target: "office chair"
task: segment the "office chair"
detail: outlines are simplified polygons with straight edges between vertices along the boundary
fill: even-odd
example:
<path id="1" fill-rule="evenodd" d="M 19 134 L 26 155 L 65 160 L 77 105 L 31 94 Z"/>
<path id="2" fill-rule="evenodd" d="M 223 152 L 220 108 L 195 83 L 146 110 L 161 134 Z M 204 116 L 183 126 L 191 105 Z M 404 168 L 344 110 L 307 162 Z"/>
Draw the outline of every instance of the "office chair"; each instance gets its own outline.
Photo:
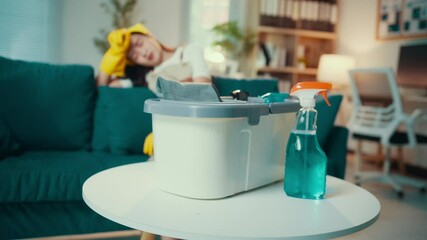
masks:
<path id="1" fill-rule="evenodd" d="M 360 68 L 349 71 L 352 90 L 352 99 L 354 107 L 352 115 L 348 126 L 352 137 L 357 141 L 357 147 L 355 153 L 355 166 L 356 170 L 355 179 L 356 184 L 360 185 L 362 182 L 371 181 L 377 181 L 391 185 L 401 199 L 404 195 L 401 184 L 419 188 L 421 192 L 425 192 L 426 188 L 426 183 L 405 176 L 390 174 L 391 151 L 391 147 L 414 147 L 418 144 L 423 143 L 427 143 L 427 136 L 420 135 L 414 133 L 414 124 L 425 113 L 420 109 L 415 110 L 409 117 L 403 112 L 401 99 L 394 73 L 391 68 Z M 362 151 L 361 140 L 371 141 L 379 143 L 385 148 L 385 158 L 382 172 L 375 172 L 361 171 Z M 397 130 L 403 124 L 406 128 L 405 133 Z M 372 85 L 381 86 L 380 90 L 373 91 Z"/>

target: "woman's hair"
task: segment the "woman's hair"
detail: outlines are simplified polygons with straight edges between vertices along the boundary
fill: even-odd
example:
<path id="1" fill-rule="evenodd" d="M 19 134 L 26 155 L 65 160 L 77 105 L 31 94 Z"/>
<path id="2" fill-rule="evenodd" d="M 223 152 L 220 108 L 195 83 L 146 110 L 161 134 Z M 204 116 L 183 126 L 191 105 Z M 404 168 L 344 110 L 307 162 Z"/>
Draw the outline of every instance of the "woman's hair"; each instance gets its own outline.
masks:
<path id="1" fill-rule="evenodd" d="M 147 73 L 154 69 L 152 68 L 154 67 L 150 67 L 139 65 L 126 65 L 125 72 L 125 76 L 131 80 L 134 86 L 147 86 L 146 77 Z"/>

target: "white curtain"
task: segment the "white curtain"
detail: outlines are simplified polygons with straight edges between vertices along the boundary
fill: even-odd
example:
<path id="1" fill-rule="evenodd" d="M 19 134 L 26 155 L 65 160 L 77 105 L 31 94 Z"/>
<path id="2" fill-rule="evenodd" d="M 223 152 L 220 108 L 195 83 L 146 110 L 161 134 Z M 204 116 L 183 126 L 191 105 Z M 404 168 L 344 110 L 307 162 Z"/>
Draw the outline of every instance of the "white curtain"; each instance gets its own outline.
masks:
<path id="1" fill-rule="evenodd" d="M 55 62 L 58 60 L 60 39 L 60 7 L 61 1 L 53 0 L 1 0 L 0 17 L 0 55 L 8 58 L 32 61 Z"/>

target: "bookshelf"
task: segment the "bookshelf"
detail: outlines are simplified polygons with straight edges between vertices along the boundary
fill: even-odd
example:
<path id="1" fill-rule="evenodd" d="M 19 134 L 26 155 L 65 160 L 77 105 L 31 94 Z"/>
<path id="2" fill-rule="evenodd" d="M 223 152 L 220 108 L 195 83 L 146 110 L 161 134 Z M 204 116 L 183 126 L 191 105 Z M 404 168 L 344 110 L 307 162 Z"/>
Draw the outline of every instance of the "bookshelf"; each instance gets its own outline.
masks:
<path id="1" fill-rule="evenodd" d="M 257 62 L 257 75 L 270 75 L 276 77 L 281 80 L 280 91 L 288 91 L 289 87 L 301 81 L 316 81 L 317 68 L 321 54 L 334 53 L 337 37 L 337 30 L 338 8 L 339 0 L 259 0 L 259 21 L 258 28 L 259 46 Z"/>

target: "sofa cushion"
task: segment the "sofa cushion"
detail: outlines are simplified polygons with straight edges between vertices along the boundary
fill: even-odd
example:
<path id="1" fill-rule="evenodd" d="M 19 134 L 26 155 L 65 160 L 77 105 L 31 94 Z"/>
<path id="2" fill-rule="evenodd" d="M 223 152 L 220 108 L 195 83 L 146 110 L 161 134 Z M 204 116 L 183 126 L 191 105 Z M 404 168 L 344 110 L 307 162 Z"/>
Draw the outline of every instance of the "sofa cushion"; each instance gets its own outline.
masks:
<path id="1" fill-rule="evenodd" d="M 2 119 L 0 119 L 0 160 L 4 158 L 5 157 L 12 155 L 18 152 L 19 148 L 19 144 L 12 138 L 11 133 L 9 129 L 6 125 Z"/>
<path id="2" fill-rule="evenodd" d="M 7 59 L 0 56 L 0 112 L 0 116 L 8 125 L 14 137 L 24 150 L 72 150 L 88 148 L 90 144 L 95 96 L 95 88 L 93 70 L 91 66 L 75 65 L 56 65 Z"/>
<path id="3" fill-rule="evenodd" d="M 315 109 L 316 109 L 318 113 L 317 120 L 317 135 L 318 141 L 321 147 L 325 146 L 328 136 L 334 126 L 335 119 L 341 103 L 342 99 L 342 95 L 328 95 L 328 99 L 332 106 L 328 106 L 322 96 L 318 96 Z"/>
<path id="4" fill-rule="evenodd" d="M 143 155 L 121 156 L 116 156 L 100 152 L 94 153 L 83 151 L 74 151 L 64 152 L 54 151 L 50 152 L 39 151 L 35 152 L 26 152 L 18 156 L 8 157 L 0 161 L 0 202 L 26 202 L 49 201 L 63 201 L 82 200 L 82 188 L 84 181 L 92 175 L 100 171 L 113 167 L 126 164 L 146 161 L 148 157 Z"/>
<path id="5" fill-rule="evenodd" d="M 217 88 L 221 96 L 230 96 L 232 91 L 236 90 L 240 90 L 248 92 L 251 96 L 256 97 L 264 94 L 270 92 L 279 92 L 278 85 L 278 80 L 273 78 L 265 79 L 239 79 L 214 76 L 213 79 L 213 83 Z"/>
<path id="6" fill-rule="evenodd" d="M 92 141 L 91 144 L 92 150 L 97 151 L 110 152 L 107 123 L 107 118 L 106 113 L 107 115 L 106 107 L 107 109 L 107 103 L 108 87 L 99 87 L 98 90 L 97 100 L 96 101 L 94 115 L 94 121 Z"/>
<path id="7" fill-rule="evenodd" d="M 100 87 L 98 93 L 99 93 L 95 112 L 95 126 L 93 139 L 92 141 L 93 149 L 103 151 L 108 150 L 112 153 L 117 154 L 141 154 L 143 145 L 145 138 L 152 130 L 152 124 L 151 115 L 144 112 L 143 108 L 145 100 L 150 98 L 154 98 L 157 96 L 147 88 L 141 87 L 124 89 L 104 87 Z"/>

